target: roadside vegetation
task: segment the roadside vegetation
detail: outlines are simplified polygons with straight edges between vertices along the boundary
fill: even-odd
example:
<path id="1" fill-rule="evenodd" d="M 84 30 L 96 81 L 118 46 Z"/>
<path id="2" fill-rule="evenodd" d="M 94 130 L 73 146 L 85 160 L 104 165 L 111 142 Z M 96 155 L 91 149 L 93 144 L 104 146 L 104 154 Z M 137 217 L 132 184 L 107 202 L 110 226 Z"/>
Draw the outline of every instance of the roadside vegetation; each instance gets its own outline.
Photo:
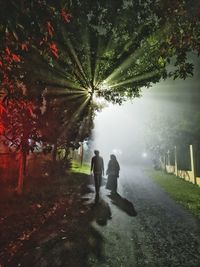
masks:
<path id="1" fill-rule="evenodd" d="M 81 165 L 81 164 L 76 161 L 72 161 L 72 165 L 71 170 L 73 173 L 81 173 L 88 174 L 88 176 L 90 172 L 90 168 L 89 163 L 85 162 Z"/>
<path id="2" fill-rule="evenodd" d="M 1 196 L 0 203 L 1 242 L 0 243 L 0 266 L 8 265 L 8 261 L 19 260 L 21 254 L 26 248 L 26 242 L 30 241 L 33 235 L 40 233 L 40 229 L 45 232 L 45 227 L 53 220 L 59 220 L 60 216 L 65 216 L 66 223 L 74 218 L 79 218 L 81 213 L 85 212 L 81 196 L 84 195 L 87 190 L 88 176 L 86 173 L 86 165 L 79 167 L 77 163 L 73 163 L 72 168 L 64 172 L 62 169 L 53 170 L 50 172 L 49 162 L 43 163 L 40 164 L 42 158 L 38 158 L 37 167 L 27 178 L 24 188 L 23 194 L 19 197 L 13 190 L 7 188 L 12 188 L 11 185 L 7 186 L 2 184 L 0 191 Z M 72 226 L 69 231 L 75 232 L 75 230 Z M 17 266 L 17 262 L 14 262 L 11 266 Z M 30 166 L 29 170 L 33 170 L 32 166 Z M 36 159 L 35 158 L 34 165 L 36 164 Z"/>
<path id="3" fill-rule="evenodd" d="M 160 171 L 150 171 L 150 175 L 156 183 L 157 183 L 174 199 L 179 203 L 182 205 L 194 215 L 198 218 L 200 219 L 200 187 L 197 186 L 173 175 L 166 174 Z"/>

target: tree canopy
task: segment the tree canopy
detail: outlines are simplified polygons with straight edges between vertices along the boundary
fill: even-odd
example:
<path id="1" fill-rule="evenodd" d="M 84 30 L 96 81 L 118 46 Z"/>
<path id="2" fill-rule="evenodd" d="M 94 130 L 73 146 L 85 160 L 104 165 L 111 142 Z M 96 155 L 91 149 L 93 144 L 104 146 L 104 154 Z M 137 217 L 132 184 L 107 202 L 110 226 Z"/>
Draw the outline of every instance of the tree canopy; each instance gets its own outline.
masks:
<path id="1" fill-rule="evenodd" d="M 79 143 L 90 135 L 93 124 L 94 112 L 100 107 L 95 102 L 95 98 L 102 97 L 111 102 L 120 104 L 127 99 L 139 96 L 141 87 L 150 87 L 152 83 L 159 82 L 161 78 L 173 77 L 175 79 L 179 77 L 183 79 L 193 74 L 193 66 L 189 59 L 190 52 L 200 55 L 200 4 L 198 0 L 88 0 L 84 1 L 78 0 L 9 0 L 5 1 L 0 0 L 0 129 L 0 133 L 7 141 L 8 147 L 12 145 L 21 152 L 21 163 L 18 187 L 18 191 L 21 192 L 25 173 L 26 161 L 26 156 L 29 151 L 34 149 L 34 144 L 39 141 L 53 145 L 54 151 L 53 156 L 55 160 L 57 147 L 78 147 Z"/>
<path id="2" fill-rule="evenodd" d="M 139 96 L 140 90 L 144 86 L 148 87 L 157 82 L 162 78 L 172 77 L 184 79 L 193 74 L 193 66 L 188 56 L 192 51 L 199 55 L 200 51 L 200 37 L 199 0 L 122 0 L 96 1 L 90 0 L 84 1 L 76 0 L 66 1 L 38 0 L 22 1 L 9 0 L 1 1 L 0 32 L 1 37 L 0 56 L 1 90 L 3 97 L 1 110 L 4 110 L 6 104 L 13 98 L 17 101 L 21 99 L 20 95 L 40 106 L 45 94 L 58 99 L 63 103 L 63 98 L 68 111 L 73 110 L 73 116 L 68 116 L 72 122 L 84 120 L 84 116 L 88 116 L 89 109 L 92 118 L 94 109 L 94 97 L 103 97 L 109 101 L 120 104 L 126 99 Z M 61 105 L 60 113 L 64 112 L 65 108 Z"/>
<path id="3" fill-rule="evenodd" d="M 90 95 L 95 91 L 96 96 L 103 96 L 106 100 L 119 103 L 128 98 L 138 97 L 140 90 L 143 86 L 149 87 L 152 83 L 156 83 L 162 78 L 172 77 L 177 78 L 179 77 L 184 79 L 193 74 L 193 66 L 188 59 L 189 52 L 193 51 L 199 54 L 200 50 L 199 36 L 200 36 L 199 1 L 174 0 L 176 1 L 151 0 L 147 1 L 136 0 L 96 1 L 75 1 L 66 1 L 66 7 L 72 15 L 70 23 L 66 25 L 56 24 L 55 29 L 57 36 L 58 57 L 56 61 L 46 58 L 46 63 L 50 68 L 47 73 L 47 67 L 43 66 L 39 73 L 43 72 L 42 79 L 44 83 L 44 77 L 50 76 L 52 81 L 52 74 L 55 78 L 53 83 L 54 88 L 59 87 L 73 90 L 73 92 L 84 92 Z"/>

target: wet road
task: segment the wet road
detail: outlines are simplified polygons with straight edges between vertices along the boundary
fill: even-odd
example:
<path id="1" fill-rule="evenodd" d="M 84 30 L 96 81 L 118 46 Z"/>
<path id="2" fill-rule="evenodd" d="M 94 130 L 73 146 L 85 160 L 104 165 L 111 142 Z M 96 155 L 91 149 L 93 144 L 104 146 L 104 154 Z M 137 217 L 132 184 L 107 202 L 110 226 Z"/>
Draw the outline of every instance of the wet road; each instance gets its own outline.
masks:
<path id="1" fill-rule="evenodd" d="M 106 227 L 97 227 L 106 240 L 105 245 L 105 261 L 96 265 L 94 262 L 93 266 L 138 266 L 145 267 L 145 266 L 160 267 L 176 266 L 183 267 L 196 267 L 200 266 L 200 226 L 199 222 L 166 194 L 159 186 L 155 184 L 141 168 L 136 167 L 122 167 L 118 190 L 121 197 L 125 198 L 133 204 L 138 216 L 131 216 L 117 206 L 107 195 L 107 190 L 102 189 L 102 197 L 109 204 L 113 219 L 109 221 Z"/>
<path id="2" fill-rule="evenodd" d="M 119 194 L 115 196 L 110 195 L 110 192 L 102 185 L 99 202 L 95 204 L 94 186 L 89 183 L 88 188 L 84 185 L 83 190 L 68 202 L 63 202 L 63 206 L 60 210 L 56 211 L 54 216 L 46 223 L 39 228 L 29 240 L 25 241 L 22 248 L 9 264 L 5 264 L 5 267 L 119 267 L 200 267 L 200 225 L 198 221 L 173 200 L 158 186 L 148 177 L 147 173 L 138 166 L 125 167 L 121 165 L 121 170 L 118 189 Z"/>

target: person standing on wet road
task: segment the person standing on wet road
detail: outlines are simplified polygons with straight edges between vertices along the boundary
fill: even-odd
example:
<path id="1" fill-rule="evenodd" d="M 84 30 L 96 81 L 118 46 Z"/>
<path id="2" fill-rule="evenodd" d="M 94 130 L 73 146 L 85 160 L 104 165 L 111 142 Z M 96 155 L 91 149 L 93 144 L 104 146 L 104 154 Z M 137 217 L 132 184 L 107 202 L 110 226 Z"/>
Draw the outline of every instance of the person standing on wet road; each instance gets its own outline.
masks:
<path id="1" fill-rule="evenodd" d="M 106 187 L 107 189 L 111 190 L 112 195 L 113 194 L 117 193 L 117 182 L 119 175 L 120 167 L 118 162 L 116 156 L 112 154 L 111 156 L 110 154 L 110 159 L 108 165 L 108 167 L 106 173 L 108 176 Z"/>
<path id="2" fill-rule="evenodd" d="M 100 157 L 100 152 L 97 150 L 94 151 L 95 156 L 92 157 L 91 164 L 91 173 L 93 173 L 94 177 L 95 187 L 96 195 L 99 195 L 99 192 L 102 180 L 102 175 L 104 175 L 104 162 L 102 157 Z"/>

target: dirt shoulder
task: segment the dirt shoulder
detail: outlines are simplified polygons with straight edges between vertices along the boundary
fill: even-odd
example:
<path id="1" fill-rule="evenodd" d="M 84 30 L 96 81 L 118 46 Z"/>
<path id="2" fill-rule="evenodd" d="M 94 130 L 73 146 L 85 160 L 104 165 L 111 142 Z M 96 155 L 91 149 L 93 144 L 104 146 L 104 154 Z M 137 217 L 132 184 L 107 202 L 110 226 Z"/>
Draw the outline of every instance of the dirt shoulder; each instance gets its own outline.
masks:
<path id="1" fill-rule="evenodd" d="M 86 212 L 80 197 L 87 190 L 88 179 L 88 175 L 84 174 L 69 173 L 64 175 L 56 177 L 41 177 L 40 181 L 36 180 L 28 184 L 23 195 L 21 196 L 17 196 L 10 190 L 1 188 L 2 191 L 0 203 L 0 266 L 16 266 L 20 264 L 18 261 L 29 247 L 32 250 L 27 253 L 34 251 L 34 246 L 30 245 L 31 240 L 37 236 L 42 234 L 45 238 L 49 235 L 48 226 L 52 224 L 56 226 L 56 221 L 62 217 L 68 222 L 70 228 L 70 221 L 77 217 L 77 218 Z M 61 228 L 60 231 L 60 238 L 62 239 L 66 232 Z M 33 266 L 29 264 L 27 266 Z"/>

